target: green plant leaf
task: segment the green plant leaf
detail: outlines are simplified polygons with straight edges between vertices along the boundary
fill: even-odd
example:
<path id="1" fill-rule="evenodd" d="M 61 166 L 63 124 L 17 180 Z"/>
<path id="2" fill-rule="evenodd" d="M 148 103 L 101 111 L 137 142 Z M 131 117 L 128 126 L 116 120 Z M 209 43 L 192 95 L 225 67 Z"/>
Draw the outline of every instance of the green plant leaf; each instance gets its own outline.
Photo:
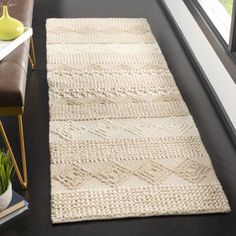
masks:
<path id="1" fill-rule="evenodd" d="M 4 152 L 4 150 L 0 150 L 0 195 L 4 193 L 7 189 L 13 172 L 13 166 L 11 162 L 10 157 L 8 152 Z"/>

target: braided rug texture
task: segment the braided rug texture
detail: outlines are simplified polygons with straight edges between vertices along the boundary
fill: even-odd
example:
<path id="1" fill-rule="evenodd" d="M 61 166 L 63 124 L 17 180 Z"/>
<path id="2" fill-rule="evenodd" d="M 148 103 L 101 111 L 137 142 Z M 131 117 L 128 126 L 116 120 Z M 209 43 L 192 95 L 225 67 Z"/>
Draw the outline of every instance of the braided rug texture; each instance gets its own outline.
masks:
<path id="1" fill-rule="evenodd" d="M 229 212 L 230 208 L 221 186 L 215 174 L 209 157 L 203 145 L 197 129 L 169 70 L 166 62 L 146 20 L 147 19 L 109 18 L 85 18 L 81 19 L 48 19 L 46 24 L 47 32 L 47 62 L 49 91 L 50 125 L 51 181 L 51 217 L 53 223 L 58 223 L 88 220 L 179 214 L 195 214 Z"/>

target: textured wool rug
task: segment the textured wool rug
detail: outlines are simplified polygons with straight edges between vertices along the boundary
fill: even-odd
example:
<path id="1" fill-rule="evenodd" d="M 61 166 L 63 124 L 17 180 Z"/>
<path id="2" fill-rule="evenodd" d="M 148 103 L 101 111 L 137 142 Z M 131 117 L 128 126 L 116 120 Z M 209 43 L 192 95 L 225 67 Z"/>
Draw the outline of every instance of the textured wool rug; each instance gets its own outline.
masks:
<path id="1" fill-rule="evenodd" d="M 51 215 L 53 223 L 57 223 L 88 220 L 178 214 L 194 214 L 228 212 L 230 208 L 221 186 L 214 172 L 211 162 L 203 145 L 197 129 L 169 70 L 166 62 L 146 20 L 117 18 L 94 19 L 48 19 L 47 24 L 47 61 L 49 92 L 50 118 L 51 185 Z"/>

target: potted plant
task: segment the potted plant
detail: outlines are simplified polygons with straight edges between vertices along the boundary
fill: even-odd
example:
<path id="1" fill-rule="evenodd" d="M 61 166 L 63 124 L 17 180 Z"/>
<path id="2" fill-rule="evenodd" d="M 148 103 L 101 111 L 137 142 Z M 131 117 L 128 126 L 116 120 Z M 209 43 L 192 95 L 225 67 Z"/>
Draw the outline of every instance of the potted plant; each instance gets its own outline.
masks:
<path id="1" fill-rule="evenodd" d="M 12 175 L 13 167 L 13 166 L 10 159 L 9 153 L 2 150 L 0 150 L 0 212 L 8 207 L 12 198 L 12 186 L 10 180 Z"/>

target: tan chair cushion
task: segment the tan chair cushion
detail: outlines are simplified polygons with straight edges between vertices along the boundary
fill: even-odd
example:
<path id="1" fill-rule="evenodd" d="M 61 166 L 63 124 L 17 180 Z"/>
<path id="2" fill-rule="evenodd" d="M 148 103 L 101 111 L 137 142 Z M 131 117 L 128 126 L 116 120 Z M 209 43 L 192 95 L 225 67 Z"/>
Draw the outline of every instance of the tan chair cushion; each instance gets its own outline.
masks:
<path id="1" fill-rule="evenodd" d="M 25 94 L 27 74 L 28 61 L 29 45 L 29 39 L 0 62 L 0 107 L 13 106 L 24 106 Z M 34 0 L 14 0 L 8 7 L 9 15 L 23 22 L 24 26 L 30 27 L 32 23 L 33 6 Z M 2 16 L 2 10 L 0 7 L 0 13 Z"/>

